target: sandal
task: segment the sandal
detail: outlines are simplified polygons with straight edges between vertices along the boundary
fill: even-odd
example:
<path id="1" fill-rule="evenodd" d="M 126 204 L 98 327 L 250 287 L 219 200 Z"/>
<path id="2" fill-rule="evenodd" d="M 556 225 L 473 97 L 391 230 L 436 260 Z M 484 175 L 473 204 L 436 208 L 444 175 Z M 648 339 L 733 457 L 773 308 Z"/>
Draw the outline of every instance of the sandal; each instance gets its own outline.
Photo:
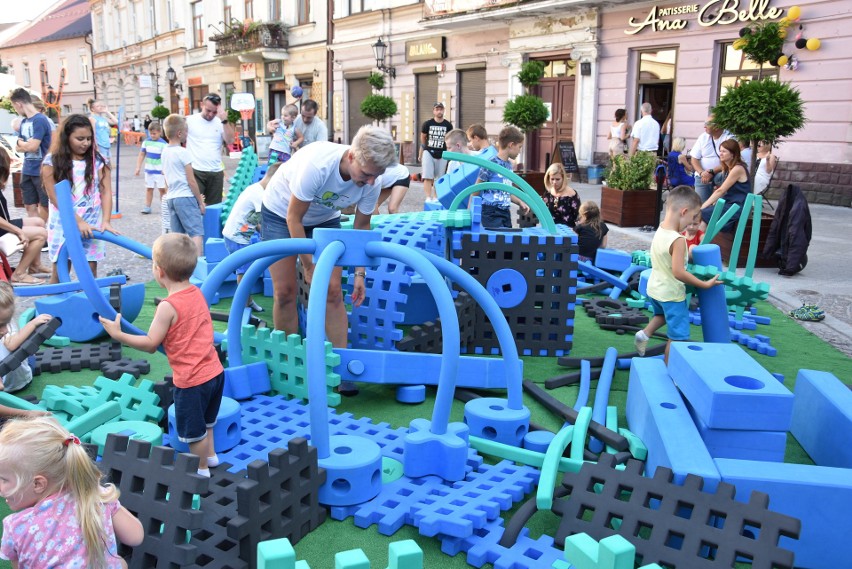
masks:
<path id="1" fill-rule="evenodd" d="M 30 266 L 27 272 L 30 275 L 50 275 L 51 269 L 39 266 L 36 267 Z"/>
<path id="2" fill-rule="evenodd" d="M 45 284 L 45 279 L 36 278 L 30 275 L 26 275 L 23 277 L 16 280 L 13 276 L 9 281 L 12 286 L 27 286 L 40 285 Z"/>
<path id="3" fill-rule="evenodd" d="M 822 321 L 825 317 L 824 311 L 817 306 L 819 305 L 813 305 L 803 304 L 803 306 L 790 312 L 790 316 L 798 320 L 815 322 Z"/>

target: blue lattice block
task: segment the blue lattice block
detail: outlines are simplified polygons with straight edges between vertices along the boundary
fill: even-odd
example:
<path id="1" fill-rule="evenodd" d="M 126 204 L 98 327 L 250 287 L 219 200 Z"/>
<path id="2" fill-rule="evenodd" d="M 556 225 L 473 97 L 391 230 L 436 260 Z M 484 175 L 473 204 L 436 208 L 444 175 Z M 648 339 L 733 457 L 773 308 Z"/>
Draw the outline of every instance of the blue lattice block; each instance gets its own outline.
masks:
<path id="1" fill-rule="evenodd" d="M 559 225 L 555 236 L 539 227 L 525 229 L 517 233 L 458 231 L 453 232 L 452 259 L 484 286 L 500 306 L 514 336 L 518 352 L 523 355 L 544 356 L 561 356 L 569 353 L 572 345 L 577 281 L 576 234 L 567 227 Z M 481 354 L 499 354 L 499 344 L 493 328 L 481 307 L 477 307 L 474 340 L 465 347 L 466 351 Z"/>
<path id="2" fill-rule="evenodd" d="M 336 519 L 343 519 L 349 515 L 354 515 L 354 522 L 357 527 L 364 528 L 376 524 L 379 532 L 384 535 L 392 535 L 404 525 L 414 526 L 414 516 L 411 509 L 421 503 L 425 503 L 437 496 L 445 495 L 448 490 L 447 483 L 437 476 L 425 476 L 417 478 L 403 477 L 383 486 L 381 494 L 373 500 L 359 505 L 350 511 L 332 508 L 332 516 Z"/>
<path id="3" fill-rule="evenodd" d="M 84 400 L 83 404 L 89 408 L 95 407 L 113 401 L 118 401 L 122 409 L 120 419 L 124 421 L 146 421 L 157 423 L 164 416 L 164 411 L 159 405 L 160 398 L 154 391 L 154 382 L 147 379 L 137 379 L 129 374 L 123 374 L 117 381 L 101 376 L 94 381 L 94 387 L 98 389 L 98 393 Z"/>
<path id="4" fill-rule="evenodd" d="M 517 466 L 507 460 L 494 465 L 482 464 L 478 470 L 468 474 L 465 479 L 454 483 L 452 491 L 443 496 L 432 496 L 428 503 L 423 503 L 413 508 L 415 524 L 422 535 L 431 536 L 439 534 L 460 537 L 467 537 L 473 535 L 475 530 L 481 529 L 489 522 L 499 517 L 500 512 L 510 509 L 514 503 L 522 499 L 538 481 L 539 471 L 531 467 Z"/>
<path id="5" fill-rule="evenodd" d="M 515 543 L 509 548 L 499 544 L 504 532 L 503 519 L 498 517 L 479 530 L 472 536 L 462 538 L 440 535 L 442 552 L 454 556 L 461 552 L 467 552 L 467 563 L 475 567 L 481 567 L 487 563 L 492 563 L 495 569 L 539 569 L 548 568 L 563 558 L 563 552 L 554 546 L 554 538 L 545 534 L 534 540 L 530 538 L 528 529 L 522 529 Z"/>
<path id="6" fill-rule="evenodd" d="M 308 400 L 307 374 L 305 365 L 306 359 L 305 341 L 296 334 L 287 335 L 282 331 L 256 327 L 244 324 L 241 335 L 243 363 L 266 362 L 269 369 L 272 390 L 277 393 L 301 399 Z M 332 370 L 340 364 L 340 356 L 334 353 L 330 342 L 325 342 L 326 358 L 326 380 L 328 404 L 333 407 L 340 403 L 340 395 L 332 390 L 340 384 L 340 376 Z"/>
<path id="7" fill-rule="evenodd" d="M 731 344 L 677 342 L 672 345 L 669 358 L 669 375 L 677 380 L 678 386 L 697 414 L 711 428 L 722 429 L 788 431 L 791 420 L 794 395 L 756 361 L 738 346 Z"/>
<path id="8" fill-rule="evenodd" d="M 236 447 L 219 456 L 222 461 L 233 465 L 232 471 L 240 470 L 256 459 L 267 460 L 267 456 L 271 450 L 282 446 L 295 437 L 310 438 L 310 424 L 307 404 L 297 400 L 288 400 L 281 396 L 265 396 L 259 395 L 241 405 L 242 438 Z M 389 424 L 383 422 L 376 424 L 366 417 L 355 419 L 351 413 L 338 414 L 330 408 L 328 417 L 330 434 L 350 434 L 369 438 L 378 444 L 383 455 L 401 462 L 403 454 L 403 442 L 406 432 L 404 428 L 391 428 Z"/>

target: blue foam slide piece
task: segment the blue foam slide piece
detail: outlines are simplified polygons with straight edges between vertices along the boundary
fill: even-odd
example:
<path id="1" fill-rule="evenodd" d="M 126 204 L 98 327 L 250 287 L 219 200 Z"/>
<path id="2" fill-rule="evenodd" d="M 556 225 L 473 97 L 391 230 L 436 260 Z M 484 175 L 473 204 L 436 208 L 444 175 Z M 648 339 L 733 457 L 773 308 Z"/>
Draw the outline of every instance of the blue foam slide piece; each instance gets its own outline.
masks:
<path id="1" fill-rule="evenodd" d="M 672 344 L 669 357 L 669 376 L 676 378 L 680 389 L 693 406 L 697 415 L 711 428 L 747 430 L 786 431 L 790 428 L 794 395 L 738 345 L 706 343 L 677 342 Z"/>
<path id="2" fill-rule="evenodd" d="M 849 470 L 800 464 L 774 463 L 717 458 L 715 462 L 723 481 L 737 487 L 736 498 L 741 501 L 747 501 L 752 491 L 765 492 L 769 497 L 769 509 L 799 519 L 801 523 L 801 533 L 798 540 L 782 537 L 778 545 L 795 553 L 795 567 L 805 569 L 819 569 L 849 567 L 849 561 L 852 557 L 852 542 L 849 538 L 848 523 L 843 522 L 852 510 L 852 477 Z"/>
<path id="3" fill-rule="evenodd" d="M 615 369 L 615 364 L 618 353 L 617 349 L 613 347 L 609 347 L 606 351 L 603 364 L 596 389 L 593 411 L 593 420 L 600 424 L 605 424 L 610 390 Z M 589 443 L 589 449 L 595 453 L 599 453 L 603 450 L 604 444 L 601 440 L 592 437 Z M 582 380 L 582 362 L 581 364 L 581 382 Z"/>
<path id="4" fill-rule="evenodd" d="M 852 469 L 852 391 L 835 376 L 828 372 L 802 369 L 798 372 L 794 392 L 793 418 L 790 431 L 815 463 L 819 465 Z"/>
<path id="5" fill-rule="evenodd" d="M 713 493 L 721 479 L 711 456 L 705 446 L 684 402 L 670 378 L 663 362 L 655 359 L 635 358 L 631 368 L 627 395 L 626 414 L 629 429 L 647 446 L 646 476 L 652 476 L 658 466 L 668 467 L 673 471 L 675 482 L 682 485 L 688 473 L 704 477 L 704 489 Z"/>
<path id="6" fill-rule="evenodd" d="M 713 458 L 725 458 L 771 462 L 783 462 L 786 448 L 787 434 L 782 431 L 771 431 L 712 429 L 705 424 L 687 401 L 686 405 L 708 450 Z"/>
<path id="7" fill-rule="evenodd" d="M 437 197 L 444 208 L 449 208 L 456 195 L 466 188 L 474 185 L 477 181 L 480 168 L 473 164 L 465 163 L 461 163 L 459 167 L 436 180 L 434 184 Z M 478 156 L 486 160 L 491 160 L 497 153 L 496 146 L 492 145 L 482 151 Z M 467 208 L 469 200 L 465 199 L 462 203 L 462 207 Z"/>
<path id="8" fill-rule="evenodd" d="M 333 351 L 340 356 L 340 365 L 333 370 L 341 375 L 341 380 L 381 384 L 412 385 L 437 385 L 443 354 L 400 352 L 338 348 Z M 501 358 L 487 358 L 467 356 L 460 356 L 458 364 L 457 387 L 488 389 L 506 389 L 506 369 L 507 361 Z M 523 372 L 523 360 L 516 360 L 516 364 Z"/>
<path id="9" fill-rule="evenodd" d="M 622 272 L 631 266 L 632 262 L 632 254 L 617 249 L 599 248 L 596 253 L 594 263 L 597 268 L 612 271 Z"/>

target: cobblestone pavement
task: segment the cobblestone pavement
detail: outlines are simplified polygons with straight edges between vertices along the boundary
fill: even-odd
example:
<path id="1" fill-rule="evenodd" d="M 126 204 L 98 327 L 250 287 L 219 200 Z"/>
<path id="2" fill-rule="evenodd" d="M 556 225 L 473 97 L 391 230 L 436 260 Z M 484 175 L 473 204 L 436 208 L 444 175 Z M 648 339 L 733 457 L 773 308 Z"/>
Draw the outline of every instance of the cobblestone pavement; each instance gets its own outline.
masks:
<path id="1" fill-rule="evenodd" d="M 756 280 L 767 280 L 778 293 L 771 296 L 769 301 L 786 312 L 798 306 L 803 302 L 818 304 L 828 315 L 826 321 L 815 323 L 800 322 L 801 325 L 852 357 L 852 293 L 849 288 L 827 285 L 816 278 L 807 276 L 807 271 L 793 280 L 778 281 L 774 271 L 759 268 L 755 274 Z M 113 220 L 114 227 L 123 235 L 150 246 L 160 233 L 159 202 L 155 191 L 153 209 L 155 213 L 146 215 L 141 213 L 145 198 L 144 178 L 133 176 L 139 147 L 123 145 L 120 151 L 118 189 L 118 207 L 121 217 Z M 120 267 L 132 282 L 146 282 L 152 278 L 150 261 L 122 248 L 107 244 L 107 258 L 98 269 L 101 276 Z M 611 227 L 608 245 L 613 248 L 629 251 L 648 248 L 652 234 Z M 423 209 L 424 195 L 421 182 L 413 182 L 401 206 L 402 211 L 419 211 Z M 599 186 L 574 184 L 583 199 L 599 199 Z M 226 179 L 233 173 L 239 161 L 225 157 Z M 34 301 L 30 297 L 19 300 L 19 311 L 31 306 Z M 13 218 L 25 215 L 23 209 L 10 207 Z M 836 212 L 849 213 L 844 208 L 832 208 L 826 211 Z M 841 282 L 852 279 L 842 263 L 837 271 L 846 271 L 848 278 Z M 6 194 L 11 207 L 11 181 Z M 811 263 L 820 262 L 814 253 Z M 812 214 L 820 208 L 829 206 L 812 207 Z M 43 254 L 43 263 L 48 264 L 47 255 Z M 12 265 L 18 260 L 13 256 Z M 114 190 L 116 184 L 113 176 Z"/>

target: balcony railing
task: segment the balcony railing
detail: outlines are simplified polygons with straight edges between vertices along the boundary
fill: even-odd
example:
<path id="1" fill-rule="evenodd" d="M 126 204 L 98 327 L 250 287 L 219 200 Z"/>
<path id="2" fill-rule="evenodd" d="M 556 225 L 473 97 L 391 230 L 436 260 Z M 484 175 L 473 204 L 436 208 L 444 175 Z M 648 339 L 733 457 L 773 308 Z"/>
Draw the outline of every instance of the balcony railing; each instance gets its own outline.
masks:
<path id="1" fill-rule="evenodd" d="M 236 55 L 241 53 L 258 49 L 287 49 L 288 43 L 284 26 L 278 23 L 260 23 L 246 31 L 241 27 L 230 28 L 225 34 L 211 36 L 211 40 L 216 43 L 215 56 L 223 56 Z"/>

